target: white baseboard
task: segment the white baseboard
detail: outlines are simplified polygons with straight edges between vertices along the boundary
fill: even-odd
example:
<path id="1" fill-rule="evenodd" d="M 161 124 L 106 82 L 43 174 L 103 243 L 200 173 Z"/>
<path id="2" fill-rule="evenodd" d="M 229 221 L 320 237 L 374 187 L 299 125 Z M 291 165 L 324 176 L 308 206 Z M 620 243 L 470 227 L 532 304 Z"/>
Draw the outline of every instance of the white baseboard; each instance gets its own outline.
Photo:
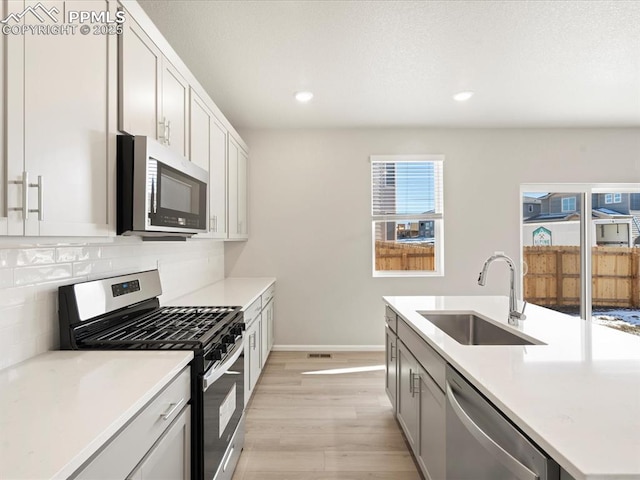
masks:
<path id="1" fill-rule="evenodd" d="M 273 345 L 272 350 L 277 351 L 313 352 L 370 352 L 385 351 L 385 345 Z"/>

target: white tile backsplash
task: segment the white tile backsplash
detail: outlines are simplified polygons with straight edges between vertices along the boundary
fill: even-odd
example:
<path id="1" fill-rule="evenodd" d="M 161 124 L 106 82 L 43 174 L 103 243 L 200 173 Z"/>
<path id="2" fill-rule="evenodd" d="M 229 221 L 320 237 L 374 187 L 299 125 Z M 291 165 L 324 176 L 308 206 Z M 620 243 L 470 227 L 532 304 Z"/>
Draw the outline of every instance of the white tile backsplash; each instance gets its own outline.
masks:
<path id="1" fill-rule="evenodd" d="M 138 238 L 127 238 L 117 237 L 98 244 L 95 239 L 87 239 L 87 243 L 72 238 L 50 239 L 46 245 L 40 239 L 37 245 L 26 244 L 24 237 L 14 246 L 7 246 L 6 240 L 0 250 L 0 369 L 10 366 L 46 351 L 59 348 L 59 335 L 57 311 L 57 291 L 59 286 L 78 282 L 149 269 L 159 268 L 163 291 L 161 302 L 168 301 L 224 278 L 224 242 L 213 240 L 190 240 L 186 242 L 143 242 Z"/>

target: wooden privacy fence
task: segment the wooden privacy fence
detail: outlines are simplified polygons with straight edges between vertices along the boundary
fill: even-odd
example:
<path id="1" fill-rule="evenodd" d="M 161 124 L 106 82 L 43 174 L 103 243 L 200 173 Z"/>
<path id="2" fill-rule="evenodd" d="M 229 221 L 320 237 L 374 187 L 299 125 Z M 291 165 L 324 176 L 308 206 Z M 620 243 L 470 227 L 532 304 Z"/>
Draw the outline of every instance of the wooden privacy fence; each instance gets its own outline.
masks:
<path id="1" fill-rule="evenodd" d="M 375 245 L 376 255 L 376 270 L 381 271 L 406 270 L 422 270 L 433 271 L 435 268 L 435 254 L 433 245 L 428 245 L 406 244 L 381 241 L 376 241 Z"/>
<path id="2" fill-rule="evenodd" d="M 524 281 L 524 289 L 523 296 L 526 300 L 536 304 L 552 306 L 580 306 L 580 246 L 545 246 L 543 247 L 524 247 L 524 260 L 528 268 Z M 640 307 L 640 248 L 614 247 L 592 247 L 592 294 L 594 306 L 609 307 Z"/>

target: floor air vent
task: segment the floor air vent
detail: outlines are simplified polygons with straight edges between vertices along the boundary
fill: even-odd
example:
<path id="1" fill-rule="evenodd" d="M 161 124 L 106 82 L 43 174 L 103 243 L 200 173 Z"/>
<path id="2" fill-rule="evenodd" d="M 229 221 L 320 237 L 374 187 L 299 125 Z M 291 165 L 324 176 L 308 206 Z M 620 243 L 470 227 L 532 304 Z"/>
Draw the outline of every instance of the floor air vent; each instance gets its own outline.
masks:
<path id="1" fill-rule="evenodd" d="M 330 353 L 308 353 L 307 358 L 330 358 L 332 357 Z"/>

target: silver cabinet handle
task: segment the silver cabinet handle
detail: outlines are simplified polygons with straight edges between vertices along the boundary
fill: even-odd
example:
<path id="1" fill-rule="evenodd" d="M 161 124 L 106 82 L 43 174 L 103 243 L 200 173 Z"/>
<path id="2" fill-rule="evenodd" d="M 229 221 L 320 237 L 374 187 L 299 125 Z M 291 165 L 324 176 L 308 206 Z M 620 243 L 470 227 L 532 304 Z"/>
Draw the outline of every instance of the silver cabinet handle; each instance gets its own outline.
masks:
<path id="1" fill-rule="evenodd" d="M 180 399 L 177 403 L 171 403 L 169 406 L 169 410 L 166 412 L 160 415 L 161 418 L 166 421 L 167 420 L 171 417 L 176 410 L 184 403 L 184 399 Z"/>
<path id="2" fill-rule="evenodd" d="M 24 171 L 22 176 L 22 180 L 16 180 L 8 181 L 8 184 L 13 184 L 22 185 L 22 207 L 13 207 L 7 209 L 10 211 L 23 211 L 23 220 L 27 220 L 29 211 L 28 206 L 28 189 L 29 185 L 28 176 L 28 172 Z"/>
<path id="3" fill-rule="evenodd" d="M 29 213 L 38 213 L 38 218 L 41 222 L 44 218 L 43 203 L 43 177 L 38 175 L 38 183 L 29 183 L 29 172 L 23 171 L 22 180 L 7 181 L 8 184 L 15 184 L 22 185 L 22 207 L 17 207 L 7 208 L 11 211 L 23 211 L 23 220 L 27 221 L 29 217 Z M 29 209 L 29 188 L 38 188 L 38 209 Z"/>
<path id="4" fill-rule="evenodd" d="M 170 145 L 170 137 L 171 129 L 170 122 L 168 119 L 166 122 L 166 143 L 169 147 Z"/>
<path id="5" fill-rule="evenodd" d="M 410 392 L 412 397 L 414 396 L 413 385 L 413 373 L 412 369 L 410 369 L 409 376 L 409 392 Z"/>
<path id="6" fill-rule="evenodd" d="M 396 356 L 394 356 L 394 352 L 397 346 L 392 343 L 390 343 L 390 350 L 389 348 L 390 356 L 389 361 L 394 361 L 392 360 L 396 359 Z"/>
<path id="7" fill-rule="evenodd" d="M 420 376 L 418 373 L 414 373 L 412 379 L 411 377 L 411 381 L 413 386 L 413 392 L 414 396 L 416 394 L 420 395 L 421 394 L 420 383 Z"/>
<path id="8" fill-rule="evenodd" d="M 496 459 L 510 471 L 518 480 L 539 480 L 539 476 L 534 473 L 505 450 L 488 435 L 472 420 L 459 403 L 448 381 L 446 387 L 446 395 L 450 406 L 460 421 L 474 438 Z"/>
<path id="9" fill-rule="evenodd" d="M 160 128 L 161 126 L 161 132 L 159 135 L 159 140 L 160 140 L 162 144 L 168 145 L 168 122 L 165 116 L 163 118 L 159 123 Z"/>
<path id="10" fill-rule="evenodd" d="M 28 183 L 29 187 L 36 188 L 38 189 L 38 209 L 28 209 L 27 212 L 38 213 L 38 221 L 44 221 L 43 200 L 43 177 L 39 174 L 37 183 Z"/>

